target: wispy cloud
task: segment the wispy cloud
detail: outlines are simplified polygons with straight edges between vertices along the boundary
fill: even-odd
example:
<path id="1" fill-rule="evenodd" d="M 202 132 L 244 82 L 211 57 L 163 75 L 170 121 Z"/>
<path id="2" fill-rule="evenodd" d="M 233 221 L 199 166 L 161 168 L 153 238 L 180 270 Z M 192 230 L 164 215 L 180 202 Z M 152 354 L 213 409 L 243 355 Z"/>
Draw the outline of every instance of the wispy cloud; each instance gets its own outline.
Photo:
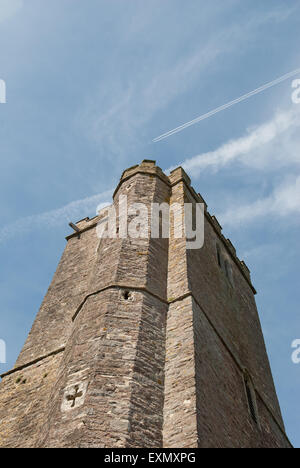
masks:
<path id="1" fill-rule="evenodd" d="M 218 217 L 223 226 L 238 227 L 242 224 L 254 222 L 259 218 L 265 217 L 269 220 L 270 216 L 277 218 L 284 218 L 288 216 L 300 214 L 300 176 L 289 177 L 288 179 L 277 188 L 267 197 L 258 200 L 252 203 L 233 206 L 224 213 L 218 216 Z"/>
<path id="2" fill-rule="evenodd" d="M 157 113 L 167 108 L 170 103 L 184 96 L 187 91 L 191 92 L 196 84 L 198 88 L 202 76 L 204 81 L 209 79 L 210 73 L 224 61 L 227 55 L 241 50 L 241 46 L 261 28 L 267 23 L 286 19 L 287 9 L 269 8 L 261 14 L 251 15 L 237 23 L 228 23 L 211 36 L 199 33 L 196 41 L 192 41 L 187 48 L 182 49 L 182 36 L 175 33 L 173 38 L 172 49 L 167 51 L 155 37 L 151 36 L 152 56 L 144 55 L 138 66 L 133 58 L 132 65 L 136 70 L 134 81 L 126 72 L 121 75 L 115 74 L 108 87 L 103 87 L 102 82 L 97 91 L 93 90 L 92 96 L 87 101 L 77 116 L 78 125 L 83 128 L 90 141 L 97 145 L 110 160 L 112 154 L 121 159 L 132 149 L 137 149 L 140 144 L 148 143 L 150 135 L 148 125 Z M 139 30 L 138 26 L 136 31 L 131 26 L 129 34 L 134 38 Z M 123 53 L 123 44 L 115 44 L 119 49 L 119 56 Z M 134 20 L 137 26 L 141 22 L 139 17 Z M 144 26 L 147 33 L 147 27 L 153 28 L 153 23 Z M 146 51 L 149 47 L 149 39 L 144 45 Z M 107 63 L 107 68 L 114 65 Z M 114 66 L 120 68 L 119 63 Z M 179 52 L 174 55 L 174 51 Z"/>
<path id="3" fill-rule="evenodd" d="M 278 173 L 283 181 L 279 186 L 274 185 L 275 189 L 270 189 L 270 194 L 251 202 L 238 203 L 236 194 L 228 192 L 228 197 L 231 198 L 228 208 L 217 216 L 224 227 L 237 228 L 243 224 L 248 224 L 260 218 L 267 218 L 271 216 L 280 219 L 293 215 L 299 220 L 300 208 L 300 177 L 299 173 L 300 163 L 300 155 L 299 151 L 300 143 L 299 129 L 300 125 L 300 106 L 290 104 L 290 109 L 278 111 L 271 120 L 253 128 L 248 129 L 244 136 L 228 142 L 213 151 L 195 156 L 186 160 L 180 165 L 195 177 L 208 170 L 216 172 L 221 170 L 230 165 L 243 165 L 252 170 L 267 171 L 270 176 L 273 171 L 277 176 L 277 181 L 278 185 Z"/>
<path id="4" fill-rule="evenodd" d="M 48 229 L 63 225 L 73 220 L 73 222 L 89 213 L 97 214 L 97 209 L 99 209 L 110 204 L 113 191 L 110 190 L 103 193 L 72 202 L 60 208 L 36 215 L 22 218 L 13 223 L 6 226 L 0 229 L 0 243 L 2 243 L 13 238 L 41 228 Z"/>
<path id="5" fill-rule="evenodd" d="M 170 67 L 166 66 L 155 72 L 142 69 L 137 75 L 134 82 L 126 86 L 117 76 L 112 84 L 109 94 L 101 88 L 78 116 L 78 121 L 85 123 L 85 130 L 90 140 L 97 144 L 103 150 L 103 154 L 120 156 L 130 149 L 136 147 L 145 136 L 145 126 L 159 110 L 164 108 L 181 93 L 190 87 L 202 71 L 222 53 L 222 49 L 212 41 L 193 52 Z M 103 109 L 101 114 L 98 110 Z"/>
<path id="6" fill-rule="evenodd" d="M 242 161 L 248 165 L 252 163 L 245 156 L 251 154 L 255 151 L 268 144 L 273 142 L 284 133 L 291 129 L 297 129 L 300 125 L 300 114 L 298 106 L 294 106 L 287 111 L 278 112 L 270 121 L 254 128 L 248 129 L 246 135 L 240 138 L 230 141 L 213 151 L 201 154 L 185 160 L 181 165 L 186 171 L 192 171 L 194 177 L 200 174 L 204 170 L 210 169 L 217 171 L 229 164 Z M 282 158 L 289 158 L 288 154 L 282 154 Z M 169 171 L 174 168 L 168 168 Z"/>
<path id="7" fill-rule="evenodd" d="M 16 14 L 23 6 L 24 3 L 23 0 L 0 0 L 0 23 L 10 18 Z"/>
<path id="8" fill-rule="evenodd" d="M 230 163 L 241 160 L 250 153 L 275 140 L 290 128 L 297 128 L 300 124 L 299 111 L 295 107 L 288 111 L 279 113 L 270 121 L 254 129 L 248 131 L 244 137 L 228 142 L 216 150 L 187 160 L 181 165 L 195 176 L 199 171 L 209 168 L 219 169 Z M 41 228 L 52 228 L 83 217 L 87 213 L 96 213 L 98 205 L 105 206 L 110 203 L 113 189 L 103 193 L 72 202 L 58 209 L 32 216 L 21 218 L 15 222 L 0 229 L 0 244 L 14 237 Z M 255 218 L 269 214 L 275 214 L 282 217 L 293 212 L 300 212 L 300 176 L 293 181 L 281 186 L 270 196 L 252 203 L 234 207 L 218 217 L 224 225 L 232 224 L 236 226 L 244 222 L 249 222 Z M 289 157 L 285 153 L 283 157 Z M 297 162 L 300 163 L 299 156 Z"/>

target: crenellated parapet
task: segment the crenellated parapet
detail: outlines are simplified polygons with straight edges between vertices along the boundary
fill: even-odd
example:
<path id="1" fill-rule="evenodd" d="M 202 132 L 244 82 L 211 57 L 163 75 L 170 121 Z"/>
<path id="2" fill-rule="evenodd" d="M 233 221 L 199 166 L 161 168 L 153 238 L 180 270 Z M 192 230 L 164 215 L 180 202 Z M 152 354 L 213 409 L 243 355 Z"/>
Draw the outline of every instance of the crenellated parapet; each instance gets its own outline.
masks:
<path id="1" fill-rule="evenodd" d="M 223 235 L 222 228 L 217 218 L 209 213 L 207 204 L 201 194 L 196 192 L 196 191 L 191 184 L 191 179 L 182 167 L 179 167 L 171 171 L 170 175 L 168 176 L 163 172 L 161 168 L 157 166 L 155 160 L 145 159 L 140 164 L 132 166 L 124 171 L 120 179 L 120 181 L 114 193 L 113 198 L 114 200 L 116 198 L 122 185 L 130 179 L 140 174 L 158 178 L 171 188 L 182 182 L 192 199 L 198 203 L 203 203 L 205 207 L 205 214 L 206 218 L 215 231 L 227 252 L 238 267 L 252 289 L 255 294 L 256 292 L 251 281 L 251 274 L 249 269 L 243 260 L 240 260 L 237 255 L 236 249 L 230 240 Z M 67 240 L 97 226 L 103 215 L 98 215 L 92 218 L 85 218 L 75 223 L 80 232 L 76 231 L 68 236 L 67 235 Z"/>
<path id="2" fill-rule="evenodd" d="M 223 229 L 219 222 L 217 218 L 209 213 L 207 204 L 203 198 L 200 193 L 197 193 L 191 184 L 191 180 L 190 178 L 182 167 L 178 167 L 172 171 L 169 177 L 170 182 L 172 187 L 173 186 L 183 181 L 187 190 L 193 198 L 197 203 L 203 203 L 205 207 L 205 214 L 206 218 L 213 227 L 215 231 L 223 245 L 226 250 L 240 270 L 242 274 L 245 278 L 249 284 L 254 293 L 256 294 L 256 291 L 252 284 L 250 271 L 245 262 L 240 260 L 237 255 L 236 249 L 233 245 L 232 242 L 223 235 L 222 230 Z"/>

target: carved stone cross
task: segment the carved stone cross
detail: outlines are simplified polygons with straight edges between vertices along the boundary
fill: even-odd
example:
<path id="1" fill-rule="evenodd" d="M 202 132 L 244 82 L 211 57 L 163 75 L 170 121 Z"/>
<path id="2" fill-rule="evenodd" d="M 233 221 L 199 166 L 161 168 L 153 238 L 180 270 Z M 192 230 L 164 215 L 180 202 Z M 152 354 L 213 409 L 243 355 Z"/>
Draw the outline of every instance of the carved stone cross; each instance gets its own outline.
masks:
<path id="1" fill-rule="evenodd" d="M 65 388 L 63 399 L 61 405 L 61 412 L 68 412 L 80 407 L 84 404 L 86 394 L 88 386 L 88 380 L 84 380 L 81 382 L 74 383 L 69 385 Z M 73 378 L 74 380 L 74 375 Z"/>
<path id="2" fill-rule="evenodd" d="M 82 391 L 79 391 L 79 387 L 77 384 L 75 387 L 75 394 L 73 395 L 67 395 L 66 397 L 68 401 L 72 401 L 72 403 L 71 408 L 75 407 L 75 405 L 76 399 L 82 397 L 83 395 Z"/>

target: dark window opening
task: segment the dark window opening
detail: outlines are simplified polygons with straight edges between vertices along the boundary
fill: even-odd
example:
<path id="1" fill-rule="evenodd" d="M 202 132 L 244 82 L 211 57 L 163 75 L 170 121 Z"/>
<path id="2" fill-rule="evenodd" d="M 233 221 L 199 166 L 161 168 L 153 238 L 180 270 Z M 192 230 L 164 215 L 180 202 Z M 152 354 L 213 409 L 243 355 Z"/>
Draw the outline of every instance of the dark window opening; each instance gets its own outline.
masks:
<path id="1" fill-rule="evenodd" d="M 220 248 L 218 244 L 217 246 L 217 254 L 218 264 L 221 269 L 222 267 L 222 262 Z"/>
<path id="2" fill-rule="evenodd" d="M 233 276 L 233 272 L 232 267 L 230 261 L 224 259 L 224 258 L 221 252 L 221 248 L 220 248 L 219 244 L 216 244 L 217 261 L 220 269 L 223 271 L 226 276 L 232 287 L 234 286 Z"/>
<path id="3" fill-rule="evenodd" d="M 258 425 L 258 417 L 256 408 L 255 395 L 255 391 L 248 378 L 245 378 L 245 384 L 247 397 L 248 403 L 249 408 L 251 416 L 256 425 L 257 423 Z"/>
<path id="4" fill-rule="evenodd" d="M 125 291 L 123 294 L 124 301 L 125 300 L 129 300 L 131 298 L 131 294 L 130 291 Z"/>

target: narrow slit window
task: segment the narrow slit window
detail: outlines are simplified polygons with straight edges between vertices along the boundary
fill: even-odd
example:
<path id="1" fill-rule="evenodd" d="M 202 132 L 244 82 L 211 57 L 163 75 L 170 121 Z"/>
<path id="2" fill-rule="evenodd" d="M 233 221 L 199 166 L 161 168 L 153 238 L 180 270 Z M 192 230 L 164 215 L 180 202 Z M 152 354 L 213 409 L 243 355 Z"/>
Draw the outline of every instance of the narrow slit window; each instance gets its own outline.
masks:
<path id="1" fill-rule="evenodd" d="M 245 384 L 246 392 L 248 403 L 249 410 L 252 418 L 254 422 L 258 425 L 258 419 L 257 408 L 255 392 L 254 388 L 249 378 L 246 375 L 245 380 Z"/>
<path id="2" fill-rule="evenodd" d="M 225 271 L 225 273 L 227 278 L 233 287 L 233 277 L 232 268 L 228 260 L 226 260 L 224 265 Z"/>
<path id="3" fill-rule="evenodd" d="M 217 245 L 217 258 L 219 267 L 222 268 L 222 264 L 221 253 L 219 245 Z"/>

